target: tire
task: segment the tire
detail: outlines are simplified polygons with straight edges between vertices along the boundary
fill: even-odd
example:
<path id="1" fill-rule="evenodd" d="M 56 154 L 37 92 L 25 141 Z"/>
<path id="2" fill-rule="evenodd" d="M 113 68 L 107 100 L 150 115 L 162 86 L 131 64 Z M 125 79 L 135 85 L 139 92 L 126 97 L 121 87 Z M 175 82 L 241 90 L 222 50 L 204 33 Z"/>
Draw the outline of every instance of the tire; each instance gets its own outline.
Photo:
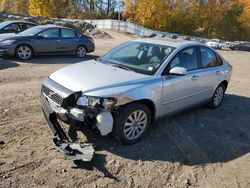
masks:
<path id="1" fill-rule="evenodd" d="M 224 98 L 225 90 L 226 90 L 226 86 L 222 83 L 220 84 L 219 84 L 214 93 L 213 96 L 208 104 L 209 107 L 212 108 L 216 108 L 220 106 Z"/>
<path id="2" fill-rule="evenodd" d="M 86 56 L 87 52 L 86 47 L 84 46 L 78 46 L 76 49 L 75 53 L 76 57 L 80 58 L 84 58 Z"/>
<path id="3" fill-rule="evenodd" d="M 33 55 L 33 51 L 32 47 L 31 47 L 28 45 L 25 44 L 17 46 L 15 53 L 15 54 L 18 59 L 25 60 L 31 59 Z"/>
<path id="4" fill-rule="evenodd" d="M 113 133 L 112 131 L 113 136 L 123 143 L 126 144 L 133 144 L 137 142 L 143 138 L 144 137 L 151 122 L 151 113 L 148 107 L 142 103 L 132 103 L 124 106 L 119 109 L 114 119 Z"/>

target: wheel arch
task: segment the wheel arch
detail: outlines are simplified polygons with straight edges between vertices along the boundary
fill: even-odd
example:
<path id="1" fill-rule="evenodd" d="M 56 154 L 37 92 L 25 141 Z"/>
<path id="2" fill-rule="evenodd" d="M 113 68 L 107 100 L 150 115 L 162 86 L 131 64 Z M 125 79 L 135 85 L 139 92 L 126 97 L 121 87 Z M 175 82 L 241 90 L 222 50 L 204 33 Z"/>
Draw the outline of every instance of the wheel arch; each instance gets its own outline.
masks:
<path id="1" fill-rule="evenodd" d="M 150 111 L 151 115 L 151 123 L 150 121 L 151 125 L 155 120 L 156 113 L 156 109 L 155 105 L 153 101 L 149 99 L 141 99 L 137 100 L 131 101 L 127 103 L 122 105 L 122 106 L 124 105 L 128 105 L 134 103 L 141 103 L 147 106 Z"/>
<path id="2" fill-rule="evenodd" d="M 15 47 L 15 54 L 17 51 L 18 47 L 22 45 L 26 45 L 30 47 L 32 51 L 33 55 L 34 55 L 35 52 L 33 46 L 31 44 L 24 42 L 20 43 Z"/>
<path id="3" fill-rule="evenodd" d="M 76 51 L 78 48 L 79 47 L 83 46 L 86 50 L 86 52 L 88 52 L 87 47 L 85 44 L 78 44 L 76 47 Z"/>
<path id="4" fill-rule="evenodd" d="M 151 113 L 151 124 L 154 122 L 156 113 L 156 109 L 155 105 L 153 101 L 148 99 L 142 99 L 137 102 L 140 102 L 146 105 L 149 109 Z"/>
<path id="5" fill-rule="evenodd" d="M 221 81 L 219 85 L 222 84 L 225 86 L 225 92 L 228 86 L 228 81 L 227 80 L 223 80 L 222 83 Z"/>

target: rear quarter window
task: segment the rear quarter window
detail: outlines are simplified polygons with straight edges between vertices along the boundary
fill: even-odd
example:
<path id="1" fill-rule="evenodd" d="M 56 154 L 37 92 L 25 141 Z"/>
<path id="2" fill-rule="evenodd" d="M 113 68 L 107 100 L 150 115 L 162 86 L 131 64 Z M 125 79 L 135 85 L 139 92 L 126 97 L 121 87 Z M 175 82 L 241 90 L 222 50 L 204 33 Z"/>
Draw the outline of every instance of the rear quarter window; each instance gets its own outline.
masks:
<path id="1" fill-rule="evenodd" d="M 200 47 L 201 67 L 202 68 L 206 68 L 218 66 L 222 65 L 223 63 L 222 59 L 220 58 L 218 54 L 217 54 L 212 50 L 208 48 L 204 47 Z"/>
<path id="2" fill-rule="evenodd" d="M 223 61 L 219 55 L 215 53 L 216 59 L 217 59 L 216 64 L 216 66 L 220 66 L 223 65 Z"/>

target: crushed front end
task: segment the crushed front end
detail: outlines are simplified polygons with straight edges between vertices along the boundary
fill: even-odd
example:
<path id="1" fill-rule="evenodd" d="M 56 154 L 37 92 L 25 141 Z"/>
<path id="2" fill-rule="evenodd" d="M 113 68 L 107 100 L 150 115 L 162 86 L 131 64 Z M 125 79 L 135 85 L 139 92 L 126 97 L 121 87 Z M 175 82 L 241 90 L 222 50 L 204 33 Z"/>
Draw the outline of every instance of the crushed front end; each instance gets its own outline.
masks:
<path id="1" fill-rule="evenodd" d="M 109 134 L 112 130 L 113 122 L 113 118 L 109 108 L 110 107 L 115 104 L 115 100 L 108 98 L 87 97 L 83 95 L 81 91 L 77 92 L 74 92 L 66 88 L 55 82 L 48 77 L 43 81 L 41 89 L 41 97 L 42 109 L 47 122 L 49 126 L 53 133 L 53 141 L 56 146 L 65 154 L 66 159 L 90 161 L 93 158 L 94 152 L 93 144 L 85 144 L 81 145 L 77 143 L 73 143 L 69 138 L 63 129 L 60 123 L 61 121 L 72 126 L 76 125 L 85 126 L 87 120 L 92 120 L 92 124 L 98 129 L 101 135 L 105 135 Z"/>

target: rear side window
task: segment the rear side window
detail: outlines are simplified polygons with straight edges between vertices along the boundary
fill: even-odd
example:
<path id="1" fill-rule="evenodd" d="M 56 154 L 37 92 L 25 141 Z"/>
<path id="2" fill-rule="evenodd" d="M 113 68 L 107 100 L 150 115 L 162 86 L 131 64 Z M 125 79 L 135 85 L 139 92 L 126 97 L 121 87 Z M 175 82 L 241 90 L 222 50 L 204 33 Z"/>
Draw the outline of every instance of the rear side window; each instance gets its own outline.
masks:
<path id="1" fill-rule="evenodd" d="M 201 68 L 205 68 L 217 66 L 222 65 L 223 63 L 222 59 L 210 49 L 205 47 L 200 47 L 201 64 Z"/>
<path id="2" fill-rule="evenodd" d="M 217 61 L 216 64 L 216 66 L 220 66 L 223 65 L 223 59 L 222 61 L 221 57 L 218 57 L 220 56 L 215 53 Z"/>
<path id="3" fill-rule="evenodd" d="M 75 36 L 75 32 L 71 30 L 67 29 L 61 29 L 61 32 L 62 38 L 74 38 Z"/>

